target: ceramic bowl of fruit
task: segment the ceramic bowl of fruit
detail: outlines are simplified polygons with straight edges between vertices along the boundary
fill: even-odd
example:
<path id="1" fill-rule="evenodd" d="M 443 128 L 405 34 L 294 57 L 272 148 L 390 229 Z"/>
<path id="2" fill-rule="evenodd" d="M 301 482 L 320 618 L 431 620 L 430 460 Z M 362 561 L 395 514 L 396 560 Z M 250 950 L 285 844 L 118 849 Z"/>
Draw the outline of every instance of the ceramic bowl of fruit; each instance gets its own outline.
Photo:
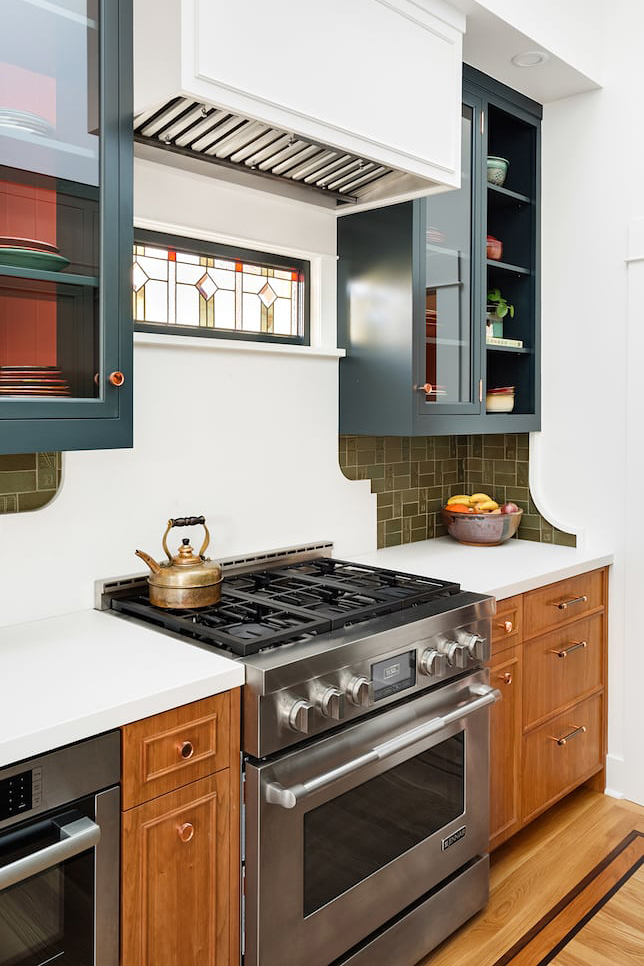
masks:
<path id="1" fill-rule="evenodd" d="M 450 536 L 463 544 L 473 546 L 495 546 L 503 543 L 516 534 L 523 512 L 516 504 L 510 502 L 500 505 L 485 493 L 476 493 L 471 496 L 463 494 L 452 496 L 442 511 L 442 516 Z"/>

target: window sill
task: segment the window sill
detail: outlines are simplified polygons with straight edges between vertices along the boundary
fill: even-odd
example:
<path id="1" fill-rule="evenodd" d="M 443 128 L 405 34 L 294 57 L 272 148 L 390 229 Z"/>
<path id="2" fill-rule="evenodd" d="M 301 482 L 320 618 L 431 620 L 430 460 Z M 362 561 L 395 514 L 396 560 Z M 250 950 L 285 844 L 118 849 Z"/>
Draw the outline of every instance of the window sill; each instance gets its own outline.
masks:
<path id="1" fill-rule="evenodd" d="M 222 352 L 254 352 L 283 355 L 302 356 L 310 358 L 342 358 L 347 354 L 345 349 L 262 342 L 181 336 L 142 332 L 136 331 L 134 335 L 134 346 L 151 346 L 172 349 L 180 348 L 185 349 L 203 349 Z"/>

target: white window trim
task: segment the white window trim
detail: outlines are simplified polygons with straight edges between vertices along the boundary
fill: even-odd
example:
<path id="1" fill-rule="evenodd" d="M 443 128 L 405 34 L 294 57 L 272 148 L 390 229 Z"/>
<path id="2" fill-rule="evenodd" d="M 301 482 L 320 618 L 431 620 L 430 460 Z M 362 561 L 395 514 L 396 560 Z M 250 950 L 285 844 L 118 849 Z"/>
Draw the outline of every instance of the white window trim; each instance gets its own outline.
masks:
<path id="1" fill-rule="evenodd" d="M 336 299 L 336 278 L 337 256 L 308 251 L 290 247 L 267 245 L 264 241 L 240 237 L 177 224 L 142 218 L 134 218 L 134 228 L 142 229 L 225 245 L 262 251 L 267 253 L 304 259 L 310 262 L 309 291 L 310 346 L 288 345 L 225 338 L 211 339 L 185 335 L 162 334 L 134 332 L 134 345 L 149 345 L 179 347 L 197 347 L 218 350 L 266 351 L 281 354 L 339 358 L 345 356 L 346 351 L 337 347 Z"/>

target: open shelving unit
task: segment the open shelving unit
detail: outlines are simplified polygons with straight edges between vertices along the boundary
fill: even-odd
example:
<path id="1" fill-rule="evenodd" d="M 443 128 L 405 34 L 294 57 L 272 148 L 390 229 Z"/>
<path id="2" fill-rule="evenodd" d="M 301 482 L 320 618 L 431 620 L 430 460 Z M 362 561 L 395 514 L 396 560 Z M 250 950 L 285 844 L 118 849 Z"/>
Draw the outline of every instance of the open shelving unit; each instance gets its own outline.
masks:
<path id="1" fill-rule="evenodd" d="M 503 106 L 490 100 L 487 106 L 487 156 L 504 157 L 510 163 L 503 186 L 487 182 L 485 193 L 485 215 L 486 233 L 501 241 L 503 246 L 501 260 L 485 259 L 487 291 L 498 289 L 507 302 L 514 306 L 514 318 L 507 314 L 503 321 L 503 337 L 523 341 L 523 347 L 489 345 L 485 344 L 485 391 L 503 386 L 515 386 L 515 404 L 512 414 L 503 414 L 510 424 L 518 416 L 534 414 L 538 412 L 538 393 L 536 364 L 537 328 L 538 324 L 537 285 L 538 136 L 539 130 L 535 120 L 513 106 Z"/>

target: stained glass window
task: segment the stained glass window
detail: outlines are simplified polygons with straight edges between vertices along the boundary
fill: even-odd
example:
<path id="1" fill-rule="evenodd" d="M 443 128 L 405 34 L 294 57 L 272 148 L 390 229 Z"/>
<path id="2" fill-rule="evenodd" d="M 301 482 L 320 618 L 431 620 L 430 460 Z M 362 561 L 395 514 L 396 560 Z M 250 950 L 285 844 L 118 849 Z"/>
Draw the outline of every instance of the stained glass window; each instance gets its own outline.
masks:
<path id="1" fill-rule="evenodd" d="M 134 322 L 137 330 L 170 331 L 191 334 L 308 344 L 308 262 L 189 239 L 135 230 L 132 277 Z"/>

